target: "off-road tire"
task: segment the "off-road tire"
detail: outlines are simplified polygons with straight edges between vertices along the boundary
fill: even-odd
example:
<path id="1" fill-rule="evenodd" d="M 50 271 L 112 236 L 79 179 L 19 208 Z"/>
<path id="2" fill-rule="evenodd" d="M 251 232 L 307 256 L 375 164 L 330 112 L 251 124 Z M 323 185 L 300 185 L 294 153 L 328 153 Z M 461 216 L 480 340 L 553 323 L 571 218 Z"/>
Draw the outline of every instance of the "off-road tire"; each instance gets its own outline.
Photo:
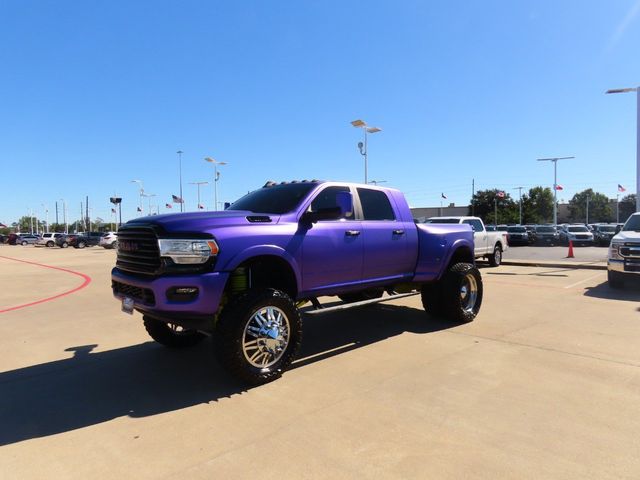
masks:
<path id="1" fill-rule="evenodd" d="M 194 346 L 200 342 L 206 337 L 203 333 L 193 330 L 188 330 L 178 331 L 174 329 L 168 324 L 144 314 L 143 319 L 145 329 L 152 339 L 166 347 L 180 349 Z"/>
<path id="2" fill-rule="evenodd" d="M 491 267 L 499 267 L 502 262 L 502 249 L 500 245 L 496 245 L 493 254 L 489 255 L 488 258 L 489 263 Z"/>
<path id="3" fill-rule="evenodd" d="M 608 271 L 608 283 L 611 288 L 616 289 L 620 289 L 624 288 L 624 279 L 622 275 L 618 272 L 610 271 Z"/>
<path id="4" fill-rule="evenodd" d="M 440 316 L 443 314 L 444 306 L 442 292 L 442 283 L 438 282 L 423 284 L 421 291 L 421 298 L 423 307 L 428 314 L 434 316 Z"/>
<path id="5" fill-rule="evenodd" d="M 371 289 L 363 291 L 352 293 L 348 293 L 337 296 L 344 302 L 347 303 L 353 303 L 361 301 L 368 300 L 376 299 L 382 297 L 384 290 L 380 289 Z"/>
<path id="6" fill-rule="evenodd" d="M 479 271 L 474 265 L 467 263 L 459 263 L 452 266 L 444 275 L 442 281 L 442 300 L 443 316 L 449 320 L 459 323 L 467 323 L 473 321 L 479 312 L 482 303 L 483 295 L 483 287 L 481 275 Z M 475 301 L 471 308 L 465 308 L 465 300 L 461 295 L 463 283 L 468 282 L 468 276 L 472 277 L 475 283 L 476 295 Z"/>
<path id="7" fill-rule="evenodd" d="M 273 289 L 256 289 L 239 296 L 232 300 L 225 306 L 221 312 L 214 331 L 213 339 L 214 353 L 219 362 L 228 372 L 248 385 L 260 385 L 277 379 L 289 367 L 298 351 L 302 340 L 302 322 L 300 314 L 294 302 L 286 293 Z M 259 368 L 249 363 L 243 351 L 245 328 L 257 311 L 270 306 L 275 307 L 282 311 L 286 316 L 289 323 L 289 339 L 284 351 L 275 364 L 265 368 Z"/>

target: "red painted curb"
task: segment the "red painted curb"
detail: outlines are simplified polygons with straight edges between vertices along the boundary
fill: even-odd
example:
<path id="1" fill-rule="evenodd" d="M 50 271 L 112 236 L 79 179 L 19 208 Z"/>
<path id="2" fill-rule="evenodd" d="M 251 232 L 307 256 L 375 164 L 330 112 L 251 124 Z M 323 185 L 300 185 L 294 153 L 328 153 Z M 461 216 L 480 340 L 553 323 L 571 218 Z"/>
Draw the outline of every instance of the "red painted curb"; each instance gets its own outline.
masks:
<path id="1" fill-rule="evenodd" d="M 0 310 L 0 313 L 4 313 L 51 301 L 74 293 L 86 287 L 91 281 L 91 277 L 82 273 L 63 268 L 52 266 L 24 260 L 17 259 L 0 255 L 0 258 L 6 259 L 52 269 L 68 273 L 82 277 L 84 281 L 81 285 L 71 290 L 49 297 L 32 302 Z"/>

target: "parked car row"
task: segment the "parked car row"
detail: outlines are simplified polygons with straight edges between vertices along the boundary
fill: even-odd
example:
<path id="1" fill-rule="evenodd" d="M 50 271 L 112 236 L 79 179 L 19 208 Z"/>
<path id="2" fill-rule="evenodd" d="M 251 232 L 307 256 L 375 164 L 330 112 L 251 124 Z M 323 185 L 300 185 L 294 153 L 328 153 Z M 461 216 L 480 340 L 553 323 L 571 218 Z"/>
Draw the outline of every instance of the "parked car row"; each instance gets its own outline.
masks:
<path id="1" fill-rule="evenodd" d="M 68 234 L 55 232 L 51 232 L 40 235 L 32 234 L 11 234 L 0 237 L 0 242 L 12 245 L 31 245 L 49 247 L 56 247 L 65 248 L 72 247 L 81 249 L 86 247 L 97 246 L 101 246 L 104 248 L 117 248 L 117 236 L 116 232 L 87 232 L 75 234 Z"/>
<path id="2" fill-rule="evenodd" d="M 556 225 L 487 225 L 487 231 L 502 231 L 507 232 L 509 245 L 568 245 L 570 241 L 574 246 L 589 246 L 594 245 L 609 246 L 611 239 L 621 230 L 622 224 L 560 224 Z"/>

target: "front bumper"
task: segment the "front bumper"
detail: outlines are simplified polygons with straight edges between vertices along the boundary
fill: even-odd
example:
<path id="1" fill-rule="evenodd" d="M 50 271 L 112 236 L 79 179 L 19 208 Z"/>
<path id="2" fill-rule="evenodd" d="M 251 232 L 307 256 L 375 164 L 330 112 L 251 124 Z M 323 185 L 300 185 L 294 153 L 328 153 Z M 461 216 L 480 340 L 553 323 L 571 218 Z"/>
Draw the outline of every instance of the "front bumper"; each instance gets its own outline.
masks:
<path id="1" fill-rule="evenodd" d="M 607 264 L 609 271 L 613 271 L 630 275 L 640 275 L 640 261 L 637 260 L 633 261 L 628 260 L 608 259 Z"/>
<path id="2" fill-rule="evenodd" d="M 213 316 L 218 310 L 229 274 L 228 272 L 216 272 L 194 275 L 183 275 L 152 277 L 146 278 L 129 274 L 115 267 L 112 271 L 112 286 L 114 297 L 120 300 L 126 297 L 133 299 L 134 309 L 144 313 L 148 313 L 158 318 L 167 320 L 192 319 L 200 319 Z M 168 295 L 169 291 L 176 287 L 194 287 L 198 289 L 198 294 L 194 299 L 186 301 L 169 300 Z"/>

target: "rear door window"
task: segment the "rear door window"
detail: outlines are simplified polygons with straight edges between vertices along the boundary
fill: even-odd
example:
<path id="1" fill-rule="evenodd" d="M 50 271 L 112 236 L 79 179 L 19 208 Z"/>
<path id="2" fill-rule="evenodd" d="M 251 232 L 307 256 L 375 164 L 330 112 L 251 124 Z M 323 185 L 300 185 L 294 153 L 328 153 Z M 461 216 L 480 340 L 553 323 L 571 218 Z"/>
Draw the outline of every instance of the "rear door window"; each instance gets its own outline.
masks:
<path id="1" fill-rule="evenodd" d="M 357 188 L 358 193 L 362 207 L 364 220 L 376 220 L 380 221 L 391 220 L 391 221 L 395 220 L 395 214 L 387 195 L 382 191 L 363 188 Z"/>

